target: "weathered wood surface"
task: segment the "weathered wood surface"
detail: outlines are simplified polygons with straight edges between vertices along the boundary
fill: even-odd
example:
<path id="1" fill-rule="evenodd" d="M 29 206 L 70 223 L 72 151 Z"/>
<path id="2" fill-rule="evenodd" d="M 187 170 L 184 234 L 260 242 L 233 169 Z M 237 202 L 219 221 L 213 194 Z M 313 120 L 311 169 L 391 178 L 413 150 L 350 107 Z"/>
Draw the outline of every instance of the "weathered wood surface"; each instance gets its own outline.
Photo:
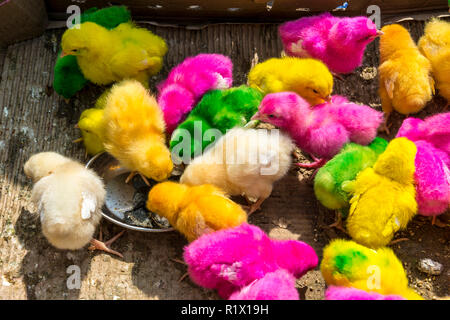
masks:
<path id="1" fill-rule="evenodd" d="M 170 258 L 180 258 L 186 241 L 178 233 L 148 234 L 129 231 L 112 246 L 124 254 L 124 260 L 102 253 L 91 253 L 84 249 L 71 252 L 54 249 L 41 234 L 39 221 L 33 213 L 34 209 L 29 202 L 31 184 L 23 174 L 23 164 L 33 153 L 51 150 L 85 161 L 83 147 L 72 143 L 80 134 L 74 126 L 82 110 L 92 105 L 102 88 L 90 86 L 79 93 L 68 103 L 51 90 L 53 67 L 62 30 L 52 30 L 38 38 L 13 45 L 0 55 L 0 189 L 0 299 L 217 299 L 216 293 L 196 287 L 189 279 L 179 284 L 178 279 L 185 271 L 185 267 L 172 262 Z M 246 83 L 246 75 L 254 59 L 262 60 L 280 55 L 282 49 L 277 32 L 277 24 L 247 24 L 243 25 L 223 24 L 207 26 L 198 30 L 187 30 L 183 28 L 147 26 L 151 30 L 166 39 L 170 48 L 162 72 L 151 80 L 151 87 L 166 77 L 170 69 L 188 56 L 203 52 L 214 52 L 229 55 L 234 63 L 234 85 Z M 306 178 L 309 174 L 292 169 L 289 175 L 277 184 L 271 197 L 264 203 L 262 212 L 253 215 L 250 222 L 260 226 L 275 238 L 299 239 L 313 245 L 320 257 L 324 246 L 331 238 L 346 236 L 326 227 L 333 219 L 333 213 L 321 207 L 315 198 L 311 185 Z M 448 273 L 449 259 L 449 231 L 433 227 L 418 216 L 405 233 L 411 240 L 396 246 L 395 251 L 405 261 L 411 283 L 427 298 L 449 295 L 449 273 L 431 279 L 419 273 L 415 265 L 420 258 L 428 257 L 444 263 Z M 343 94 L 354 100 L 379 108 L 380 101 L 377 94 L 378 77 L 363 78 L 362 72 L 371 74 L 365 67 L 378 67 L 378 40 L 368 47 L 363 66 L 353 74 L 346 76 L 344 82 L 336 81 L 335 93 Z M 323 297 L 324 283 L 317 268 L 297 283 L 301 294 L 308 299 L 319 299 Z M 68 290 L 66 268 L 76 264 L 81 268 L 82 281 L 81 290 Z M 438 96 L 418 117 L 439 112 L 445 101 Z M 422 34 L 423 22 L 406 22 L 405 26 L 412 32 L 416 40 Z M 102 225 L 105 237 L 109 237 L 119 231 L 119 227 L 104 221 Z M 394 135 L 403 117 L 395 114 L 392 130 Z"/>

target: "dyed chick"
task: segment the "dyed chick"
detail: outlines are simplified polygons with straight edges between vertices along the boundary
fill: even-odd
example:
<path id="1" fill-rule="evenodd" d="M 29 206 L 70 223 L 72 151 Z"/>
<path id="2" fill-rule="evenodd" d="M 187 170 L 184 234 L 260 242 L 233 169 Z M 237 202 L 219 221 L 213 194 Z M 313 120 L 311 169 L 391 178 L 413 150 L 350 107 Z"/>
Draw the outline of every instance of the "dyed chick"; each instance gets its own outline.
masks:
<path id="1" fill-rule="evenodd" d="M 344 287 L 330 286 L 325 293 L 325 300 L 404 300 L 406 299 L 399 295 L 383 295 L 376 292 L 368 292 L 363 290 L 350 287 Z"/>
<path id="2" fill-rule="evenodd" d="M 333 87 L 333 77 L 324 63 L 318 60 L 312 59 L 303 59 L 291 57 L 285 57 L 283 58 L 273 58 L 258 64 L 251 69 L 248 75 L 248 85 L 261 91 L 264 95 L 272 93 L 287 91 L 292 91 L 297 93 L 310 103 L 312 106 L 317 105 L 329 100 Z"/>
<path id="3" fill-rule="evenodd" d="M 415 199 L 414 174 L 415 170 L 415 158 L 417 149 L 413 142 L 405 138 L 396 138 L 389 143 L 384 153 L 380 155 L 372 168 L 367 168 L 358 174 L 357 179 L 342 186 L 343 190 L 351 193 L 352 197 L 350 201 L 351 205 L 346 225 L 349 235 L 357 242 L 371 248 L 378 248 L 389 244 L 397 230 L 405 229 L 408 223 L 417 212 L 417 203 Z"/>
<path id="4" fill-rule="evenodd" d="M 414 142 L 417 148 L 417 153 L 415 159 L 415 170 L 414 177 L 416 189 L 416 198 L 418 205 L 418 213 L 425 216 L 432 216 L 432 223 L 442 227 L 446 225 L 435 218 L 443 213 L 448 209 L 450 202 L 450 154 L 438 147 L 443 144 L 450 146 L 450 130 L 448 126 L 450 122 L 450 113 L 434 115 L 423 120 L 415 118 L 408 118 L 404 120 L 397 134 L 397 137 L 405 137 Z"/>
<path id="5" fill-rule="evenodd" d="M 167 219 L 172 226 L 186 237 L 189 242 L 193 241 L 203 234 L 226 228 L 237 226 L 247 221 L 247 216 L 240 206 L 229 199 L 225 193 L 215 186 L 206 184 L 198 186 L 190 186 L 174 182 L 168 181 L 156 185 L 150 190 L 146 206 L 151 211 Z"/>
<path id="6" fill-rule="evenodd" d="M 111 90 L 105 90 L 102 94 L 97 100 L 95 104 L 94 108 L 90 108 L 85 110 L 81 113 L 79 121 L 75 127 L 80 129 L 82 136 L 83 137 L 74 141 L 75 142 L 83 142 L 86 150 L 86 154 L 93 155 L 100 153 L 104 151 L 103 140 L 102 141 L 104 134 L 103 130 L 104 126 L 103 121 L 104 109 L 106 105 L 107 98 Z"/>
<path id="7" fill-rule="evenodd" d="M 132 78 L 140 81 L 143 85 L 148 86 L 148 78 L 153 75 L 159 72 L 162 67 L 163 62 L 163 58 L 167 51 L 167 45 L 163 39 L 155 35 L 146 29 L 137 27 L 130 22 L 121 24 L 114 29 L 110 30 L 92 22 L 84 22 L 79 25 L 79 28 L 73 28 L 68 30 L 63 34 L 61 43 L 63 54 L 76 56 L 78 64 L 85 78 L 98 85 L 105 85 L 128 78 Z"/>
<path id="8" fill-rule="evenodd" d="M 324 13 L 320 15 L 309 17 L 304 17 L 297 20 L 283 23 L 279 28 L 279 32 L 286 54 L 290 56 L 301 57 L 309 57 L 322 60 L 333 73 L 349 73 L 361 65 L 366 46 L 382 33 L 377 29 L 375 24 L 368 17 L 335 17 L 328 13 Z"/>
<path id="9" fill-rule="evenodd" d="M 57 58 L 54 69 L 54 75 L 53 88 L 57 93 L 67 99 L 71 98 L 74 94 L 82 89 L 88 82 L 79 68 L 76 56 L 61 56 L 61 51 Z M 80 16 L 80 23 L 87 22 L 93 22 L 108 29 L 112 29 L 116 27 L 120 24 L 131 20 L 131 14 L 125 6 L 112 6 L 98 10 L 95 7 L 85 11 Z"/>
<path id="10" fill-rule="evenodd" d="M 418 43 L 419 49 L 430 62 L 432 66 L 433 77 L 436 82 L 436 87 L 439 91 L 439 94 L 447 100 L 447 108 L 450 101 L 450 22 L 434 18 L 425 25 L 424 34 L 420 39 Z"/>
<path id="11" fill-rule="evenodd" d="M 230 295 L 229 300 L 299 300 L 299 293 L 295 286 L 296 280 L 294 276 L 284 269 L 280 269 L 273 272 L 268 273 L 260 279 L 258 279 L 246 286 Z"/>
<path id="12" fill-rule="evenodd" d="M 390 114 L 394 110 L 405 115 L 418 112 L 424 108 L 427 102 L 431 100 L 434 93 L 434 81 L 431 75 L 431 63 L 419 51 L 415 43 L 407 29 L 397 24 L 382 27 L 384 34 L 380 37 L 380 41 L 379 92 L 382 104 L 382 108 L 385 114 L 384 130 L 389 133 L 387 122 Z"/>
<path id="13" fill-rule="evenodd" d="M 177 152 L 172 152 L 172 157 L 177 156 L 183 158 L 183 162 L 188 163 L 190 159 L 202 153 L 205 148 L 215 141 L 213 138 L 208 136 L 208 132 L 213 128 L 218 135 L 225 134 L 227 130 L 237 126 L 244 126 L 257 111 L 262 98 L 261 94 L 257 90 L 244 86 L 222 90 L 214 90 L 205 94 L 198 105 L 194 108 L 184 122 L 181 123 L 173 133 L 171 138 L 170 145 L 171 151 L 181 147 L 186 143 L 190 144 L 191 149 L 190 153 L 184 155 L 182 151 L 178 154 Z M 190 141 L 184 141 L 187 135 L 189 132 Z M 200 134 L 195 133 L 198 130 Z M 189 156 L 186 160 L 185 156 Z"/>
<path id="14" fill-rule="evenodd" d="M 245 223 L 237 227 L 227 229 L 204 235 L 184 248 L 184 260 L 187 264 L 190 277 L 197 285 L 210 289 L 215 289 L 221 297 L 226 299 L 238 296 L 244 297 L 246 293 L 241 291 L 255 281 L 262 279 L 268 274 L 285 270 L 295 278 L 300 278 L 308 271 L 315 268 L 318 263 L 318 258 L 313 248 L 303 242 L 295 240 L 280 240 L 270 239 L 263 230 L 256 226 Z M 287 294 L 292 290 L 287 286 L 289 291 L 285 293 Z M 291 280 L 286 279 L 289 283 Z"/>
<path id="15" fill-rule="evenodd" d="M 368 106 L 351 103 L 345 98 L 337 95 L 333 96 L 330 102 L 319 105 L 312 108 L 308 102 L 294 92 L 282 92 L 266 95 L 262 101 L 257 114 L 253 115 L 252 120 L 260 120 L 276 126 L 290 135 L 300 149 L 310 154 L 314 157 L 320 157 L 312 164 L 298 164 L 304 167 L 315 168 L 319 167 L 338 153 L 346 143 L 352 142 L 364 145 L 371 143 L 376 136 L 378 128 L 382 121 L 382 113 L 373 109 Z"/>
<path id="16" fill-rule="evenodd" d="M 154 97 L 136 80 L 126 80 L 113 86 L 107 98 L 103 119 L 103 143 L 105 150 L 118 160 L 121 165 L 131 170 L 132 174 L 128 177 L 127 182 L 131 179 L 135 172 L 140 173 L 145 182 L 147 177 L 157 181 L 166 180 L 171 174 L 173 166 L 169 149 L 165 146 L 164 122 L 162 113 Z"/>
<path id="17" fill-rule="evenodd" d="M 163 112 L 168 134 L 170 134 L 192 109 L 207 91 L 215 89 L 226 89 L 232 86 L 232 71 L 233 67 L 231 59 L 221 54 L 200 54 L 195 56 L 186 58 L 183 62 L 172 69 L 169 74 L 166 80 L 158 85 L 158 102 Z"/>
<path id="18" fill-rule="evenodd" d="M 35 182 L 32 192 L 32 201 L 38 209 L 43 234 L 52 245 L 59 249 L 65 249 L 74 250 L 79 249 L 90 243 L 92 248 L 99 249 L 123 257 L 120 253 L 109 248 L 109 246 L 121 233 L 109 241 L 105 243 L 92 238 L 95 231 L 101 219 L 101 209 L 103 205 L 106 192 L 101 178 L 93 171 L 86 168 L 80 163 L 53 152 L 43 152 L 34 155 L 25 163 L 24 168 L 25 174 Z"/>
<path id="19" fill-rule="evenodd" d="M 342 185 L 355 179 L 358 173 L 366 168 L 372 167 L 380 154 L 384 152 L 387 146 L 388 142 L 382 138 L 376 137 L 372 143 L 367 146 L 363 146 L 355 143 L 349 143 L 344 146 L 340 152 L 336 155 L 321 168 L 318 171 L 314 179 L 314 191 L 317 198 L 321 204 L 329 209 L 338 210 L 338 220 L 334 226 L 341 227 L 341 218 L 346 218 L 348 213 L 350 195 L 342 189 Z"/>
<path id="20" fill-rule="evenodd" d="M 238 128 L 233 128 L 218 140 L 214 145 L 192 161 L 181 176 L 180 182 L 190 185 L 201 185 L 206 183 L 216 185 L 230 195 L 245 195 L 247 199 L 252 198 L 257 200 L 250 206 L 249 215 L 259 209 L 263 201 L 269 197 L 272 191 L 274 182 L 280 179 L 287 173 L 292 162 L 293 143 L 287 135 L 280 134 L 275 130 L 265 130 Z"/>
<path id="21" fill-rule="evenodd" d="M 401 262 L 390 248 L 381 248 L 377 250 L 373 250 L 351 241 L 340 239 L 334 239 L 324 249 L 320 269 L 325 280 L 328 285 L 347 287 L 351 287 L 372 293 L 378 293 L 384 295 L 397 295 L 409 300 L 422 300 L 424 299 L 408 286 L 408 280 L 404 269 Z"/>

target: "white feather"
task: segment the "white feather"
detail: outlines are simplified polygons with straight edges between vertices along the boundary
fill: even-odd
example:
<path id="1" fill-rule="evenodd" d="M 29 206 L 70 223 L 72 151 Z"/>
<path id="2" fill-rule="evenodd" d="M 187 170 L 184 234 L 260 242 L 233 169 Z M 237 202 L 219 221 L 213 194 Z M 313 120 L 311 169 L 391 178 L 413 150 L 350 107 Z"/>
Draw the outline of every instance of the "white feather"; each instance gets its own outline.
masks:
<path id="1" fill-rule="evenodd" d="M 85 192 L 82 192 L 82 197 L 81 212 L 81 216 L 83 220 L 86 220 L 91 218 L 91 214 L 95 212 L 97 204 L 96 198 L 93 194 Z"/>

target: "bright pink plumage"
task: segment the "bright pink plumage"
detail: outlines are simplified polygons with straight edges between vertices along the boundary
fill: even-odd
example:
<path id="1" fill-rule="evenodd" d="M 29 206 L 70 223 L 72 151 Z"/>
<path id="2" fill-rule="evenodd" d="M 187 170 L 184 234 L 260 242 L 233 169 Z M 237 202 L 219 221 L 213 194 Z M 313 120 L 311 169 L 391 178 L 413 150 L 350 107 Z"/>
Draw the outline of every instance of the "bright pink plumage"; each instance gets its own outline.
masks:
<path id="1" fill-rule="evenodd" d="M 344 144 L 353 142 L 363 145 L 369 144 L 376 136 L 377 130 L 383 119 L 383 114 L 368 106 L 352 103 L 342 96 L 333 96 L 330 102 L 311 107 L 308 102 L 295 93 L 291 92 L 267 94 L 262 101 L 258 113 L 251 119 L 258 119 L 272 124 L 287 132 L 296 143 L 298 147 L 304 151 L 321 158 L 330 159 L 340 151 Z"/>
<path id="2" fill-rule="evenodd" d="M 232 294 L 229 298 L 229 300 L 299 300 L 299 295 L 295 285 L 296 280 L 294 276 L 284 269 L 280 269 L 274 272 L 268 273 L 262 278 L 254 281 L 240 290 Z"/>
<path id="3" fill-rule="evenodd" d="M 333 73 L 350 73 L 356 68 L 361 65 L 364 52 L 367 45 L 377 37 L 378 33 L 376 26 L 369 18 L 361 16 L 359 17 L 345 17 L 341 18 L 332 16 L 329 12 L 317 16 L 300 18 L 298 20 L 286 22 L 279 27 L 279 33 L 283 43 L 285 51 L 289 56 L 306 57 L 312 57 L 323 61 Z"/>
<path id="4" fill-rule="evenodd" d="M 240 290 L 254 281 L 262 278 L 267 274 L 282 269 L 290 273 L 297 279 L 309 270 L 317 266 L 318 258 L 313 249 L 305 243 L 293 240 L 285 241 L 271 239 L 258 227 L 246 223 L 238 227 L 227 229 L 204 235 L 186 247 L 184 253 L 184 259 L 188 266 L 188 270 L 192 280 L 199 285 L 211 289 L 216 289 L 221 297 L 228 298 L 232 294 Z"/>
<path id="5" fill-rule="evenodd" d="M 325 300 L 406 300 L 402 297 L 397 295 L 384 295 L 374 292 L 366 292 L 366 291 L 350 287 L 342 287 L 330 286 L 327 290 L 325 294 Z"/>
<path id="6" fill-rule="evenodd" d="M 426 216 L 433 216 L 438 215 L 446 211 L 450 203 L 450 172 L 449 168 L 450 162 L 450 113 L 434 115 L 423 120 L 415 118 L 406 118 L 398 132 L 397 137 L 406 137 L 415 143 L 417 148 L 417 152 L 415 160 L 415 165 L 416 199 L 418 203 L 419 214 Z"/>
<path id="7" fill-rule="evenodd" d="M 163 112 L 166 125 L 166 130 L 170 134 L 185 117 L 206 92 L 213 89 L 223 89 L 231 87 L 232 83 L 232 62 L 228 57 L 218 54 L 199 54 L 199 55 L 187 58 L 180 64 L 173 68 L 169 74 L 167 79 L 158 85 L 158 102 Z"/>

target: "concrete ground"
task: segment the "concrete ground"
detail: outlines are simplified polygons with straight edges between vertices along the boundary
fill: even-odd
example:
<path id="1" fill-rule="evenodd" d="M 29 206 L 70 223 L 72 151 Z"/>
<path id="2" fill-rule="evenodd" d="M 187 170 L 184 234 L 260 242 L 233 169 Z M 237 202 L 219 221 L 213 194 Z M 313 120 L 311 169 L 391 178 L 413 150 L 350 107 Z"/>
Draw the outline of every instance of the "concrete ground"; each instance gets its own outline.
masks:
<path id="1" fill-rule="evenodd" d="M 124 254 L 124 260 L 101 252 L 90 252 L 86 249 L 75 251 L 64 251 L 53 248 L 42 235 L 39 221 L 29 200 L 31 185 L 23 173 L 23 164 L 34 153 L 50 150 L 85 161 L 83 146 L 71 142 L 81 135 L 74 127 L 82 110 L 91 106 L 103 89 L 90 84 L 67 103 L 52 90 L 53 69 L 62 29 L 48 30 L 42 37 L 12 45 L 0 53 L 0 236 L 0 299 L 219 299 L 214 292 L 200 288 L 187 279 L 178 283 L 179 278 L 187 270 L 170 259 L 181 258 L 185 239 L 177 233 L 152 234 L 127 231 L 112 247 Z M 194 30 L 177 27 L 159 27 L 147 25 L 149 29 L 166 39 L 170 48 L 162 72 L 151 80 L 151 87 L 166 77 L 170 69 L 188 56 L 203 52 L 215 52 L 229 55 L 234 63 L 235 85 L 244 84 L 252 62 L 280 55 L 282 49 L 275 24 L 221 24 L 201 27 Z M 326 226 L 333 221 L 334 213 L 321 206 L 315 198 L 311 183 L 307 180 L 311 172 L 292 168 L 287 176 L 276 184 L 273 194 L 262 206 L 262 211 L 251 216 L 250 222 L 263 228 L 270 236 L 280 239 L 299 239 L 312 245 L 321 257 L 323 247 L 333 238 L 347 236 Z M 427 219 L 417 216 L 398 237 L 407 236 L 410 240 L 392 247 L 404 264 L 411 286 L 427 299 L 438 299 L 449 295 L 450 235 L 449 230 L 432 226 Z M 380 109 L 380 101 L 377 93 L 378 39 L 367 48 L 363 66 L 342 81 L 336 81 L 334 93 L 346 95 L 349 99 Z M 326 286 L 317 267 L 297 282 L 301 299 L 322 299 Z M 444 272 L 438 276 L 429 276 L 418 271 L 417 262 L 423 258 L 429 258 L 444 264 Z M 438 96 L 417 116 L 421 118 L 441 111 L 446 101 Z M 72 265 L 79 266 L 81 273 L 81 285 L 79 289 L 69 289 L 67 285 Z M 423 22 L 410 21 L 402 23 L 411 31 L 416 41 L 423 31 Z M 120 228 L 104 220 L 100 226 L 106 239 L 120 231 Z M 393 124 L 389 138 L 394 136 L 404 117 L 396 113 L 392 118 Z"/>

